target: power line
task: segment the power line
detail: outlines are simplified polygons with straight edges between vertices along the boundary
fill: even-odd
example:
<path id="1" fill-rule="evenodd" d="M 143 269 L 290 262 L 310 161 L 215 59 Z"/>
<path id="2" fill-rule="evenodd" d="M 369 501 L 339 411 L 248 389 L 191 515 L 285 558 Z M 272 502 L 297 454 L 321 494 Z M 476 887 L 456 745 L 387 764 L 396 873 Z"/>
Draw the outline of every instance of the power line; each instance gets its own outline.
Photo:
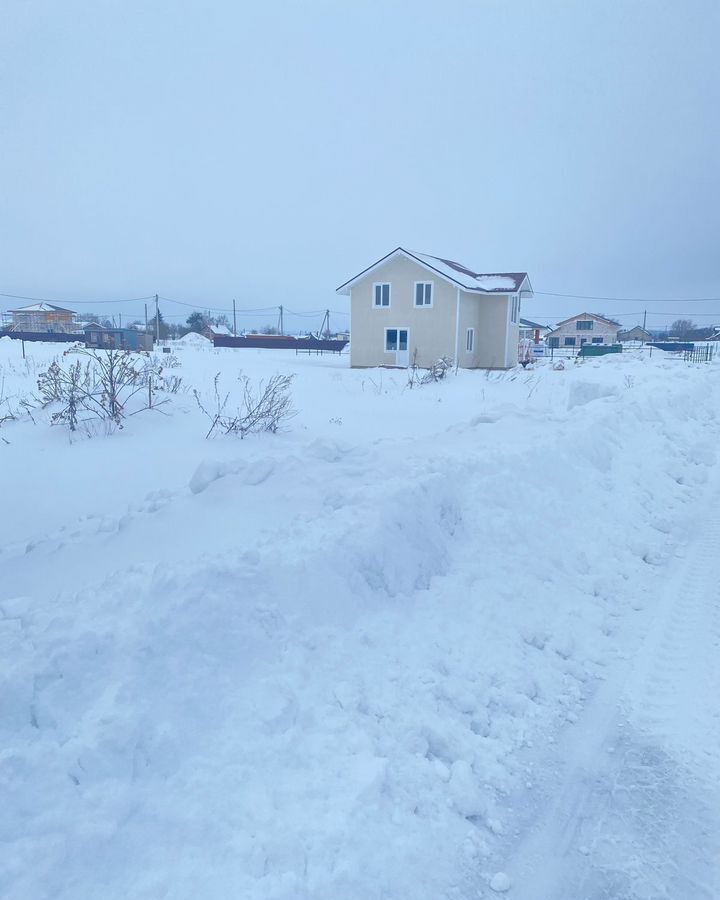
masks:
<path id="1" fill-rule="evenodd" d="M 620 302 L 655 303 L 660 302 L 665 303 L 714 302 L 720 302 L 720 297 L 708 298 L 671 298 L 667 299 L 659 298 L 625 298 L 584 295 L 568 294 L 533 290 L 533 293 L 538 295 L 574 299 L 614 302 Z"/>
<path id="2" fill-rule="evenodd" d="M 129 298 L 123 298 L 111 300 L 63 300 L 47 298 L 17 295 L 8 293 L 0 292 L 0 296 L 14 299 L 27 300 L 35 302 L 45 302 L 53 304 L 68 303 L 77 304 L 88 304 L 93 305 L 138 302 L 153 299 L 155 295 L 150 295 L 145 297 Z"/>
<path id="3" fill-rule="evenodd" d="M 671 312 L 646 310 L 648 317 L 652 316 L 671 317 L 681 318 L 688 315 L 687 311 L 681 312 Z M 637 310 L 632 312 L 618 313 L 611 313 L 614 318 L 630 317 L 640 317 L 643 311 Z M 693 318 L 711 318 L 716 320 L 720 319 L 720 313 L 692 313 Z M 544 316 L 532 315 L 532 320 L 543 320 L 555 322 L 559 320 L 557 316 Z"/>
<path id="4" fill-rule="evenodd" d="M 199 303 L 190 303 L 167 297 L 161 295 L 159 299 L 196 310 L 201 309 L 209 311 L 226 312 L 232 312 L 232 307 L 215 307 L 209 306 Z M 272 312 L 278 310 L 278 305 L 269 307 L 249 309 L 243 311 L 253 313 Z"/>
<path id="5" fill-rule="evenodd" d="M 570 299 L 612 302 L 645 303 L 663 303 L 720 302 L 720 297 L 692 298 L 682 297 L 678 298 L 636 297 L 613 297 L 597 295 L 587 295 L 536 290 L 532 293 L 538 295 Z M 154 299 L 154 295 L 131 298 L 121 298 L 105 300 L 72 300 L 20 295 L 0 291 L 0 296 L 14 299 L 38 302 L 88 304 L 104 304 L 137 302 Z M 197 308 L 202 305 L 163 296 L 159 296 L 162 300 L 191 308 Z M 307 311 L 292 313 L 300 316 L 305 315 L 324 314 L 325 309 L 314 311 Z M 279 307 L 275 306 L 247 310 L 253 312 L 264 312 L 273 311 Z M 201 307 L 213 311 L 230 312 L 232 307 L 210 307 Z"/>

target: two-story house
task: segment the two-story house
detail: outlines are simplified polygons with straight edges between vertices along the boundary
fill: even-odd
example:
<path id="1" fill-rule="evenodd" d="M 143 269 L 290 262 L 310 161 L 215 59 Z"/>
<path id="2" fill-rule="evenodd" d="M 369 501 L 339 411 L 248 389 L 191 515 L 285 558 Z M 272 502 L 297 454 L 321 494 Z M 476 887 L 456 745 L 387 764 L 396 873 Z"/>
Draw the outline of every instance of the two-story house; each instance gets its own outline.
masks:
<path id="1" fill-rule="evenodd" d="M 43 301 L 10 311 L 12 318 L 12 329 L 16 331 L 41 332 L 69 332 L 75 329 L 75 313 L 71 310 L 60 307 Z"/>
<path id="2" fill-rule="evenodd" d="M 618 342 L 620 323 L 597 314 L 583 313 L 560 322 L 546 337 L 549 348 L 580 348 L 584 343 L 599 344 L 614 344 Z"/>
<path id="3" fill-rule="evenodd" d="M 443 357 L 450 358 L 463 368 L 507 368 L 517 364 L 517 355 L 521 300 L 533 296 L 527 273 L 478 273 L 456 262 L 399 247 L 337 288 L 337 293 L 350 296 L 351 312 L 351 363 L 352 367 L 405 366 L 415 364 L 427 368 Z"/>

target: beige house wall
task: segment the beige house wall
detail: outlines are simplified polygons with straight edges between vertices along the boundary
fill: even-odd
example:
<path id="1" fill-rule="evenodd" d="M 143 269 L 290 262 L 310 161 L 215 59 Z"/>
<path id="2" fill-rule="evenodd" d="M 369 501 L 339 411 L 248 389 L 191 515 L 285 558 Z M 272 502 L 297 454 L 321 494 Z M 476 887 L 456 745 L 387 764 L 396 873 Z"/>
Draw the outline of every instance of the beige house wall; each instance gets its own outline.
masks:
<path id="1" fill-rule="evenodd" d="M 455 328 L 457 297 L 457 289 L 448 282 L 406 257 L 396 256 L 374 270 L 351 288 L 351 366 L 356 367 L 370 367 L 396 364 L 395 352 L 385 353 L 385 328 L 408 328 L 408 337 L 410 364 L 414 358 L 419 366 L 428 367 L 443 356 L 455 357 Z M 433 282 L 433 302 L 431 307 L 418 308 L 413 304 L 416 281 Z M 386 281 L 391 284 L 390 308 L 374 308 L 373 284 Z"/>
<path id="2" fill-rule="evenodd" d="M 351 288 L 351 365 L 355 367 L 396 366 L 396 352 L 385 352 L 385 328 L 408 329 L 409 362 L 427 368 L 442 357 L 456 358 L 456 339 L 458 364 L 465 368 L 504 368 L 517 364 L 518 325 L 510 323 L 510 301 L 508 295 L 478 295 L 458 288 L 407 257 L 396 256 L 374 270 Z M 433 282 L 433 303 L 431 307 L 415 307 L 415 285 L 418 281 Z M 374 284 L 391 283 L 390 308 L 374 307 Z M 475 328 L 473 353 L 466 351 L 467 328 Z M 458 305 L 460 310 L 459 330 L 456 326 Z"/>
<path id="3" fill-rule="evenodd" d="M 478 295 L 471 293 L 461 292 L 460 311 L 460 325 L 458 358 L 460 367 L 501 369 L 516 365 L 519 329 L 517 324 L 510 321 L 511 311 L 511 301 L 508 295 Z M 466 352 L 467 328 L 475 328 L 473 354 Z"/>

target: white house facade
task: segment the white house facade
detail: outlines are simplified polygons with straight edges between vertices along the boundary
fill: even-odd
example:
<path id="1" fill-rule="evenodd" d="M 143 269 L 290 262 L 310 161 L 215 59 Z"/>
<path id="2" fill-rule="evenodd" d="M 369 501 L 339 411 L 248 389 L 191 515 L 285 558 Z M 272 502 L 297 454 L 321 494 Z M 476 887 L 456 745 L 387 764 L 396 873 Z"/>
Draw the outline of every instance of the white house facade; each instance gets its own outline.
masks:
<path id="1" fill-rule="evenodd" d="M 533 295 L 527 273 L 476 273 L 456 262 L 406 250 L 398 247 L 339 287 L 337 293 L 350 296 L 351 310 L 351 363 L 352 367 L 405 366 L 415 364 L 427 368 L 443 357 L 451 358 L 462 368 L 507 368 L 516 365 L 521 301 Z"/>
<path id="2" fill-rule="evenodd" d="M 583 313 L 560 322 L 546 337 L 549 348 L 579 348 L 586 343 L 595 344 L 613 344 L 618 343 L 618 336 L 620 329 L 619 323 L 600 315 L 589 313 Z"/>

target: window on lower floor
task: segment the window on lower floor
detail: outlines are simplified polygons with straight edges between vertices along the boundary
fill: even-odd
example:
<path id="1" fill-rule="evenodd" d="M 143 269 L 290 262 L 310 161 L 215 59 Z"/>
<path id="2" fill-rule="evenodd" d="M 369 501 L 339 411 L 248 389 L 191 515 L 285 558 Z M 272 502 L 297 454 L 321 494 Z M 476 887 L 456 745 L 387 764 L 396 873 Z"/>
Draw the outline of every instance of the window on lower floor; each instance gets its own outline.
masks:
<path id="1" fill-rule="evenodd" d="M 565 337 L 564 340 L 564 345 L 567 346 L 575 346 L 576 342 L 576 341 L 575 337 Z"/>
<path id="2" fill-rule="evenodd" d="M 408 347 L 408 329 L 389 328 L 385 330 L 385 352 L 405 351 Z"/>
<path id="3" fill-rule="evenodd" d="M 376 283 L 374 286 L 374 298 L 373 302 L 375 307 L 390 307 L 390 283 Z"/>
<path id="4" fill-rule="evenodd" d="M 474 328 L 468 328 L 466 334 L 466 352 L 474 352 Z"/>
<path id="5" fill-rule="evenodd" d="M 432 306 L 432 282 L 415 282 L 415 307 L 428 307 Z"/>
<path id="6" fill-rule="evenodd" d="M 550 337 L 549 340 L 549 346 L 552 348 L 558 348 L 560 344 L 559 343 L 559 338 L 557 337 Z"/>
<path id="7" fill-rule="evenodd" d="M 601 337 L 593 337 L 592 340 L 592 344 L 602 344 L 605 340 Z"/>

